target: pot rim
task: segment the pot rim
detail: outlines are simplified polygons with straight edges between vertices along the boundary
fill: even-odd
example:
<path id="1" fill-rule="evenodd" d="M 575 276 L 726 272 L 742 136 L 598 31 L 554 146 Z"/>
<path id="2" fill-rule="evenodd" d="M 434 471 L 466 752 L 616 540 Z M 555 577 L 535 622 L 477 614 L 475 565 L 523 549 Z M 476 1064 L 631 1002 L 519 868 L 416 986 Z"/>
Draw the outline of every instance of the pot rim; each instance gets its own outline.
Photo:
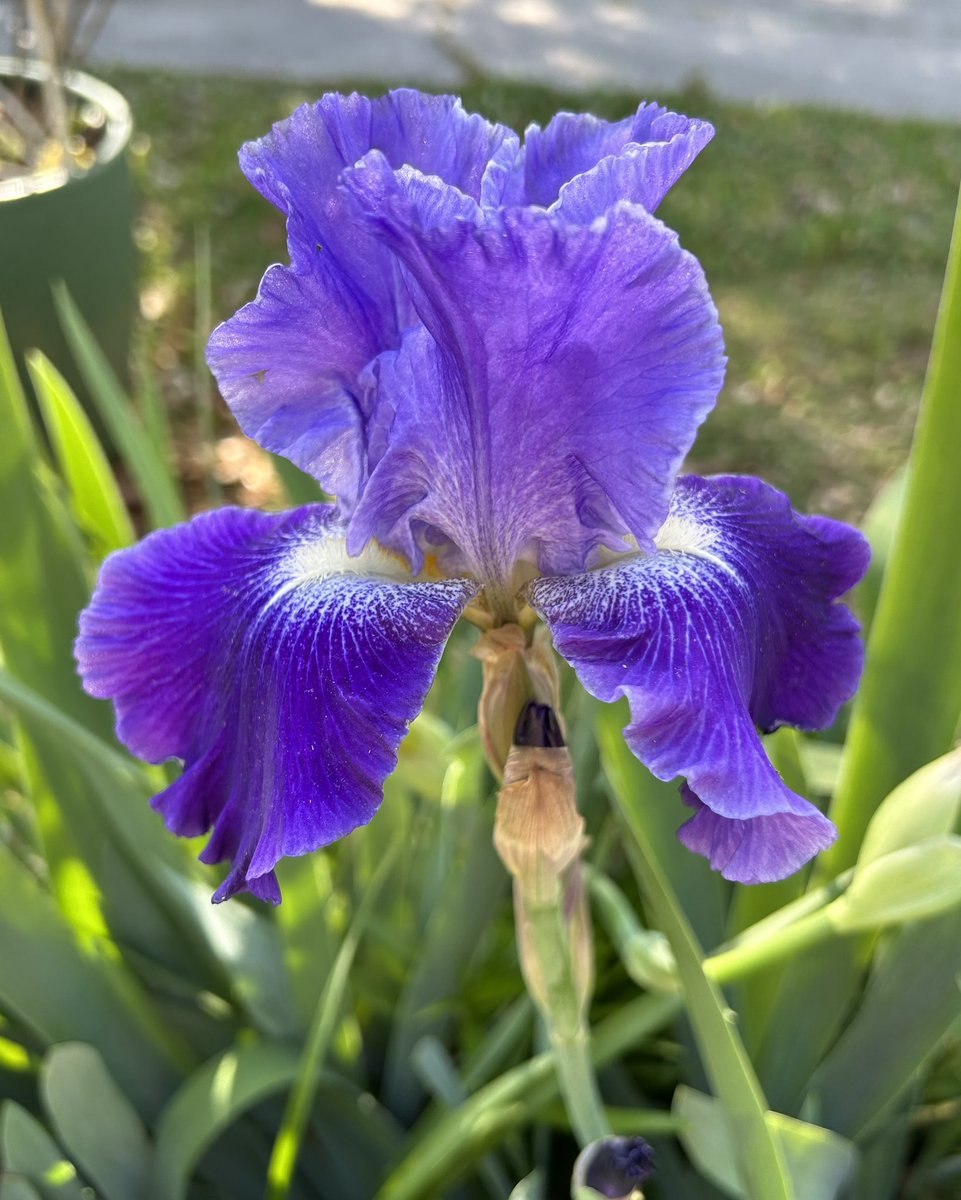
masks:
<path id="1" fill-rule="evenodd" d="M 133 128 L 132 114 L 128 103 L 119 91 L 99 78 L 75 69 L 65 69 L 62 73 L 65 89 L 81 99 L 94 103 L 104 110 L 106 117 L 106 133 L 98 145 L 96 163 L 81 176 L 74 176 L 62 167 L 35 172 L 0 182 L 0 202 L 50 191 L 68 184 L 74 180 L 88 177 L 118 157 L 129 142 Z M 33 60 L 0 55 L 0 78 L 22 78 L 42 83 L 48 79 L 51 69 L 49 64 Z"/>

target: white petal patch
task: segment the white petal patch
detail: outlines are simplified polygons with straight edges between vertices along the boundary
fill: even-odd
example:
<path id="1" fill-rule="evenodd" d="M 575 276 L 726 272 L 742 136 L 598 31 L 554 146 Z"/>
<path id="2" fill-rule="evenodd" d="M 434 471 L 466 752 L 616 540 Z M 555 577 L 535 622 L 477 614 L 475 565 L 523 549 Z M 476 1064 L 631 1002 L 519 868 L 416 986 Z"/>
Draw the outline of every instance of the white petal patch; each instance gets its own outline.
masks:
<path id="1" fill-rule="evenodd" d="M 719 534 L 717 530 L 672 511 L 656 534 L 655 541 L 658 550 L 671 551 L 703 555 L 712 558 L 716 557 L 706 553 L 718 542 Z"/>
<path id="2" fill-rule="evenodd" d="M 346 534 L 341 536 L 320 533 L 315 539 L 305 540 L 296 545 L 280 566 L 286 584 L 294 585 L 345 574 L 398 582 L 413 582 L 406 560 L 371 541 L 359 555 L 350 555 L 347 550 Z"/>

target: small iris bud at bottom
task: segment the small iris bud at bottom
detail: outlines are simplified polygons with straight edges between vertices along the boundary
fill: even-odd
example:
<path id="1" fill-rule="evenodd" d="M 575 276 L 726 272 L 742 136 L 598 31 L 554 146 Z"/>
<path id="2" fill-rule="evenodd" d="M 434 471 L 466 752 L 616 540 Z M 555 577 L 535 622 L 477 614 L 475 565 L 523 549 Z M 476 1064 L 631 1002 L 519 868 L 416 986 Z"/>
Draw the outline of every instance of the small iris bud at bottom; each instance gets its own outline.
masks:
<path id="1" fill-rule="evenodd" d="M 572 1180 L 572 1197 L 576 1200 L 592 1200 L 596 1197 L 602 1197 L 606 1200 L 643 1200 L 642 1185 L 652 1176 L 654 1169 L 653 1152 L 647 1142 L 639 1137 L 612 1137 L 590 1143 L 576 1159 Z"/>

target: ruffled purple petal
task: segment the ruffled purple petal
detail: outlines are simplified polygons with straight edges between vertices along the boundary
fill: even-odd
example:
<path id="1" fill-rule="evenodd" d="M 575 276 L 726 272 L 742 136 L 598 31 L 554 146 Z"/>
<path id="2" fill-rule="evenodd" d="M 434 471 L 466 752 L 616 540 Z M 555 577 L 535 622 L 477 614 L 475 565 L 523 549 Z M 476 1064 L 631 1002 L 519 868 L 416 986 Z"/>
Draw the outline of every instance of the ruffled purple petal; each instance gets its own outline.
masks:
<path id="1" fill-rule="evenodd" d="M 403 563 L 374 547 L 360 560 L 347 558 L 343 533 L 328 506 L 314 505 L 276 516 L 231 507 L 202 515 L 187 524 L 155 534 L 106 560 L 92 602 L 82 615 L 76 655 L 87 692 L 116 703 L 119 738 L 138 756 L 157 763 L 173 757 L 184 760 L 182 777 L 153 801 L 175 833 L 193 837 L 213 829 L 203 861 L 232 860 L 230 873 L 214 899 L 221 900 L 244 888 L 275 902 L 280 898 L 272 868 L 282 856 L 304 854 L 341 837 L 372 818 L 409 723 L 421 708 L 449 632 L 475 587 L 464 581 L 406 583 Z"/>
<path id="2" fill-rule="evenodd" d="M 364 478 L 366 422 L 371 412 L 371 399 L 358 379 L 363 370 L 382 350 L 398 346 L 401 332 L 415 319 L 403 280 L 391 253 L 356 215 L 351 197 L 338 185 L 342 171 L 375 148 L 396 168 L 407 162 L 474 198 L 499 190 L 518 153 L 516 134 L 464 112 L 456 98 L 401 90 L 377 100 L 332 94 L 301 108 L 264 138 L 244 146 L 240 163 L 251 182 L 287 216 L 291 268 L 275 266 L 266 274 L 257 298 L 213 331 L 207 357 L 223 394 L 245 432 L 267 448 L 284 455 L 313 475 L 348 508 L 355 502 Z"/>
<path id="3" fill-rule="evenodd" d="M 868 563 L 868 545 L 856 530 L 827 518 L 798 516 L 784 495 L 755 478 L 685 478 L 678 483 L 668 518 L 657 537 L 657 554 L 636 556 L 582 576 L 537 579 L 529 588 L 531 601 L 551 627 L 556 645 L 591 693 L 608 702 L 626 694 L 633 718 L 625 733 L 632 750 L 659 779 L 685 778 L 698 811 L 681 837 L 691 848 L 706 854 L 727 877 L 750 883 L 784 877 L 833 840 L 833 827 L 812 805 L 789 790 L 769 762 L 756 730 L 790 722 L 812 730 L 829 724 L 857 686 L 863 656 L 857 621 L 837 599 L 860 580 Z"/>
<path id="4" fill-rule="evenodd" d="M 628 532 L 648 546 L 666 513 L 675 472 L 720 389 L 724 359 L 720 330 L 699 264 L 679 247 L 676 236 L 639 206 L 622 203 L 588 227 L 570 227 L 544 210 L 510 209 L 498 214 L 485 212 L 440 182 L 407 170 L 394 173 L 382 155 L 371 155 L 343 177 L 369 214 L 372 228 L 397 252 L 416 283 L 411 294 L 428 333 L 408 333 L 398 353 L 379 361 L 378 396 L 391 418 L 380 456 L 370 455 L 370 478 L 351 525 L 352 547 L 370 536 L 408 547 L 414 529 L 431 526 L 460 547 L 472 572 L 482 579 L 508 579 L 517 560 L 526 559 L 545 572 L 582 570 L 599 546 L 622 546 Z"/>
<path id="5" fill-rule="evenodd" d="M 633 116 L 614 124 L 587 114 L 558 113 L 543 130 L 534 125 L 525 132 L 524 151 L 511 185 L 516 202 L 554 207 L 568 221 L 586 223 L 605 212 L 620 200 L 628 200 L 654 212 L 668 191 L 712 138 L 715 131 L 709 123 L 673 113 L 655 104 L 644 103 Z"/>
<path id="6" fill-rule="evenodd" d="M 832 844 L 837 837 L 834 825 L 812 806 L 804 813 L 784 812 L 744 819 L 729 818 L 719 815 L 703 804 L 686 785 L 682 789 L 682 799 L 697 812 L 678 831 L 678 837 L 687 849 L 708 859 L 712 868 L 730 880 L 747 884 L 757 884 L 785 878 L 799 870 L 805 863 Z"/>

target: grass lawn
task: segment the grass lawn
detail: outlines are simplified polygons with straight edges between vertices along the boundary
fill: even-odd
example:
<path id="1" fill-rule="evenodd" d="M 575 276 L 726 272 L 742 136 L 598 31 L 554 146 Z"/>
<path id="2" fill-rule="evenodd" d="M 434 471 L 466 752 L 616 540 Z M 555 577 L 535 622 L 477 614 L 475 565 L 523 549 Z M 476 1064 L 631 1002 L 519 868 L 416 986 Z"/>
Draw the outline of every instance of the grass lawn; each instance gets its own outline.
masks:
<path id="1" fill-rule="evenodd" d="M 726 332 L 730 360 L 725 390 L 696 447 L 690 466 L 698 470 L 756 472 L 789 491 L 799 506 L 856 519 L 907 451 L 935 313 L 961 165 L 961 128 L 795 107 L 761 109 L 724 103 L 698 91 L 654 98 L 716 123 L 717 137 L 659 211 L 704 263 Z M 237 147 L 325 88 L 116 71 L 109 75 L 131 100 L 139 130 L 136 161 L 145 202 L 137 238 L 145 257 L 141 299 L 148 348 L 184 430 L 184 471 L 200 470 L 213 452 L 197 443 L 195 409 L 194 240 L 209 231 L 212 253 L 212 317 L 219 321 L 252 295 L 266 265 L 286 258 L 283 219 L 246 183 L 236 164 Z M 565 94 L 534 86 L 482 81 L 463 90 L 466 106 L 521 129 L 531 120 L 543 123 L 558 109 L 588 110 L 610 118 L 629 114 L 640 97 L 627 94 Z M 257 502 L 271 499 L 269 478 L 231 433 L 226 412 L 217 414 L 219 470 L 239 499 Z"/>

